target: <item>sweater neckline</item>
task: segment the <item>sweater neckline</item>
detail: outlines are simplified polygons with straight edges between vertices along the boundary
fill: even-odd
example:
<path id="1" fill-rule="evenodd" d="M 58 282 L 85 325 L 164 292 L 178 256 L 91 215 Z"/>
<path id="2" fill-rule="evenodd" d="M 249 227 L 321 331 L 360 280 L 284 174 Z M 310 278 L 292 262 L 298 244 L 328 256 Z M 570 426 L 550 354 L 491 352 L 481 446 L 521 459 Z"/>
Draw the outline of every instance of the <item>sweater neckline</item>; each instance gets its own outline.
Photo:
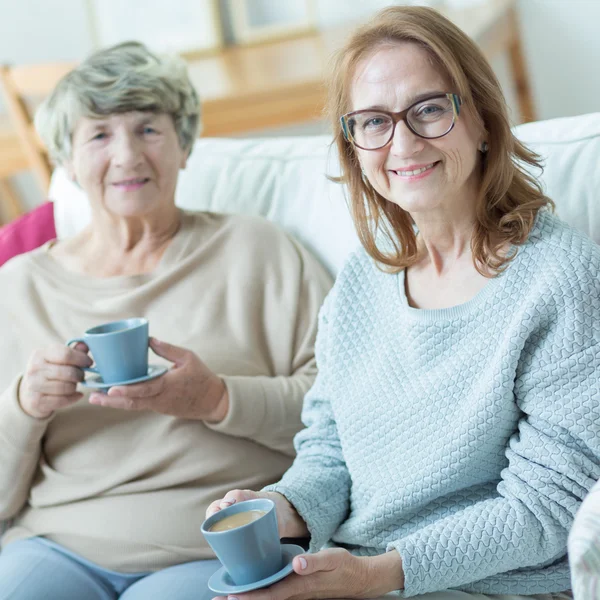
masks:
<path id="1" fill-rule="evenodd" d="M 405 268 L 396 275 L 401 311 L 412 319 L 426 322 L 449 321 L 468 316 L 477 311 L 496 291 L 504 282 L 507 274 L 519 260 L 524 248 L 536 237 L 548 217 L 548 210 L 540 209 L 536 214 L 532 228 L 526 241 L 520 245 L 512 245 L 508 252 L 514 252 L 516 255 L 503 272 L 490 279 L 482 289 L 472 298 L 466 302 L 455 306 L 439 309 L 422 309 L 411 307 L 406 296 L 405 283 Z"/>
<path id="2" fill-rule="evenodd" d="M 461 318 L 469 315 L 476 311 L 482 305 L 494 294 L 496 289 L 502 284 L 505 272 L 499 274 L 489 280 L 482 289 L 469 300 L 465 302 L 451 307 L 436 309 L 423 309 L 410 306 L 406 295 L 405 282 L 405 268 L 397 274 L 398 295 L 399 294 L 401 309 L 405 314 L 413 319 L 425 322 L 448 321 Z M 514 262 L 515 258 L 508 267 Z"/>
<path id="3" fill-rule="evenodd" d="M 180 259 L 182 252 L 186 247 L 193 228 L 194 215 L 182 210 L 180 227 L 165 250 L 157 266 L 150 272 L 134 275 L 122 275 L 110 277 L 98 277 L 77 273 L 67 269 L 51 255 L 50 250 L 56 240 L 52 240 L 43 245 L 38 251 L 31 254 L 30 259 L 33 266 L 65 285 L 78 288 L 106 290 L 134 288 L 157 277 Z"/>

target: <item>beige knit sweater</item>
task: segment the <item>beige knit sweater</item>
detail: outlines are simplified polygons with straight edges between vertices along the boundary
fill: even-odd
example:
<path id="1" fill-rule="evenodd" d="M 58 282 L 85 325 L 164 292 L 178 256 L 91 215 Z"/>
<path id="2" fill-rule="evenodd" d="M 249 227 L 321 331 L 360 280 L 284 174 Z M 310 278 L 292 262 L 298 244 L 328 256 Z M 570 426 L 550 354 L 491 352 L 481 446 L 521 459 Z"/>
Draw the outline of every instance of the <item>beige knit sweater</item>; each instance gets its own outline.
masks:
<path id="1" fill-rule="evenodd" d="M 83 276 L 65 270 L 48 252 L 52 242 L 29 254 L 17 257 L 0 269 L 0 519 L 16 518 L 2 539 L 3 545 L 30 536 L 44 536 L 104 567 L 126 573 L 154 570 L 182 562 L 214 557 L 199 530 L 208 504 L 232 488 L 259 488 L 278 479 L 293 461 L 292 437 L 301 428 L 300 413 L 303 397 L 314 380 L 316 370 L 313 350 L 318 310 L 332 282 L 328 274 L 306 250 L 268 222 L 257 218 L 183 212 L 181 227 L 153 273 L 102 279 Z M 77 336 L 93 325 L 132 316 L 147 316 L 152 336 L 194 351 L 212 370 L 224 377 L 230 396 L 230 411 L 223 422 L 213 425 L 146 412 L 132 412 L 90 405 L 86 396 L 72 407 L 56 412 L 48 421 L 31 418 L 21 410 L 18 399 L 19 381 L 33 350 Z M 150 363 L 159 364 L 165 361 L 150 353 Z"/>

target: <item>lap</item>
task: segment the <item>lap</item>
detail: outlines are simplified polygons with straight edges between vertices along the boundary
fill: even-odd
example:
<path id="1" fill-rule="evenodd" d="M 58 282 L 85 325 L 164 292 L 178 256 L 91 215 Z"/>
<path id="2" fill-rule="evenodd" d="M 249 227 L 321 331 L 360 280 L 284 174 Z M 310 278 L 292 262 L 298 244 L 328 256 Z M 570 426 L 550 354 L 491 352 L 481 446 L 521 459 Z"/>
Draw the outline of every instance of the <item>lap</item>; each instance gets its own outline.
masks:
<path id="1" fill-rule="evenodd" d="M 0 555 L 0 600 L 82 600 L 116 600 L 117 594 L 86 568 L 65 556 L 32 540 L 22 540 L 7 545 Z"/>
<path id="2" fill-rule="evenodd" d="M 175 600 L 210 600 L 214 595 L 207 587 L 208 578 L 221 566 L 216 559 L 181 564 L 148 574 L 121 574 L 103 569 L 57 545 L 37 538 L 9 543 L 0 554 L 0 600 L 161 600 L 168 598 Z"/>
<path id="3" fill-rule="evenodd" d="M 175 600 L 209 600 L 216 595 L 208 589 L 207 583 L 210 577 L 221 566 L 218 560 L 204 560 L 179 565 L 167 568 L 147 576 L 132 585 L 120 596 L 120 600 L 157 600 L 167 598 Z"/>

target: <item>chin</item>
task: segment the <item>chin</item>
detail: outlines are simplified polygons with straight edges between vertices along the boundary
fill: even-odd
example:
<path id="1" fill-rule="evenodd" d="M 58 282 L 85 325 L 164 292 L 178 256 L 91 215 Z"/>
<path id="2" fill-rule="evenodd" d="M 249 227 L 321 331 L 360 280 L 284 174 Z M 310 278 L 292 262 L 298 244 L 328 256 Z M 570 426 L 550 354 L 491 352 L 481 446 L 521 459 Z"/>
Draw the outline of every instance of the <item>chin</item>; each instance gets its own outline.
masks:
<path id="1" fill-rule="evenodd" d="M 393 194 L 389 199 L 390 201 L 398 206 L 405 211 L 411 214 L 431 211 L 437 209 L 440 205 L 440 195 L 408 194 Z"/>

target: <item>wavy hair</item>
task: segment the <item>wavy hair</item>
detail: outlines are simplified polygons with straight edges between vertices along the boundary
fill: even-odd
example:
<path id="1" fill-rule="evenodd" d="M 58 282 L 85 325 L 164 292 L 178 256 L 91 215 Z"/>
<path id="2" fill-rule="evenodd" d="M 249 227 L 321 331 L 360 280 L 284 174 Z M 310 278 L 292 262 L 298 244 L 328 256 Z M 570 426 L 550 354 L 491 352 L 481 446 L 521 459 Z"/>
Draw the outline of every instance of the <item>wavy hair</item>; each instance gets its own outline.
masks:
<path id="1" fill-rule="evenodd" d="M 541 169 L 541 158 L 522 144 L 511 131 L 506 103 L 498 81 L 484 55 L 472 40 L 456 26 L 434 9 L 424 7 L 396 6 L 382 10 L 369 22 L 356 31 L 334 57 L 329 78 L 327 113 L 334 127 L 334 143 L 337 147 L 341 166 L 341 176 L 335 180 L 347 184 L 349 205 L 360 241 L 369 255 L 387 271 L 396 272 L 417 262 L 419 254 L 413 220 L 408 212 L 386 199 L 363 179 L 355 148 L 344 136 L 339 123 L 340 116 L 351 110 L 350 99 L 352 82 L 358 63 L 382 47 L 404 42 L 417 44 L 428 52 L 435 66 L 447 76 L 463 103 L 485 132 L 489 148 L 481 157 L 481 180 L 476 209 L 476 220 L 471 246 L 475 267 L 483 275 L 489 276 L 503 271 L 515 254 L 502 252 L 506 244 L 517 246 L 525 242 L 533 226 L 538 210 L 545 206 L 553 208 L 553 202 L 543 194 L 540 182 L 527 171 L 537 168 Z M 383 250 L 377 243 L 378 231 L 388 243 Z"/>
<path id="2" fill-rule="evenodd" d="M 185 62 L 177 57 L 155 55 L 139 42 L 125 42 L 96 52 L 61 79 L 51 94 L 38 108 L 35 118 L 35 125 L 54 162 L 61 164 L 70 158 L 72 147 L 72 136 L 77 122 L 82 116 L 94 118 L 133 111 L 144 111 L 169 114 L 172 118 L 181 148 L 189 153 L 200 131 L 200 105 L 198 96 L 189 78 Z"/>

